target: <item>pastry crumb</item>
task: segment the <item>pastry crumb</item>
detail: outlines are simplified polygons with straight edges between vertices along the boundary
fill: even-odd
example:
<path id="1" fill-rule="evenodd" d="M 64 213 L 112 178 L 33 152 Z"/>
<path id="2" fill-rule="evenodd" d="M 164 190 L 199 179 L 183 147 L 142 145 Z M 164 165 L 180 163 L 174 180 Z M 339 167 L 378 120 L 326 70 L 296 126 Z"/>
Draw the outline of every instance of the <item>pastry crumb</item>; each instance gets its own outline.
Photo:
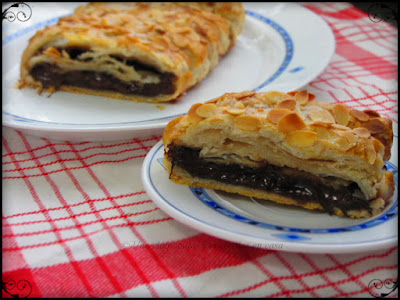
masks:
<path id="1" fill-rule="evenodd" d="M 165 108 L 165 106 L 163 105 L 157 105 L 156 107 L 161 110 L 164 110 Z"/>

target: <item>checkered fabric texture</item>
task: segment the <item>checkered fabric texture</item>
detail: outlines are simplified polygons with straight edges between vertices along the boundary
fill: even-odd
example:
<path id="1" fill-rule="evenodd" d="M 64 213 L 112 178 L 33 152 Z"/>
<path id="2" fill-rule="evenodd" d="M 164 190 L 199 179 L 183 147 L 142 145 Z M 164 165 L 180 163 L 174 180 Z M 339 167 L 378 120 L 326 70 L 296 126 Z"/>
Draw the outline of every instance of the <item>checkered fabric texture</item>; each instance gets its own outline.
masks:
<path id="1" fill-rule="evenodd" d="M 145 192 L 140 179 L 141 166 L 146 155 L 162 136 L 157 136 L 118 142 L 60 142 L 29 136 L 15 130 L 3 127 L 2 146 L 3 167 L 2 262 L 3 297 L 12 297 L 4 290 L 4 283 L 22 297 L 27 296 L 18 284 L 28 281 L 31 286 L 29 297 L 280 297 L 372 297 L 368 290 L 369 281 L 376 279 L 398 281 L 397 247 L 371 252 L 352 254 L 311 254 L 287 252 L 249 247 L 221 240 L 191 229 L 179 223 L 160 210 Z M 347 3 L 305 3 L 304 5 L 322 17 L 331 27 L 336 37 L 337 46 L 335 56 L 322 74 L 305 87 L 327 102 L 339 102 L 358 109 L 372 109 L 393 120 L 396 143 L 398 135 L 397 104 L 398 86 L 397 82 L 398 28 L 384 22 L 372 22 L 367 14 Z M 396 290 L 387 297 L 397 298 L 398 294 Z"/>

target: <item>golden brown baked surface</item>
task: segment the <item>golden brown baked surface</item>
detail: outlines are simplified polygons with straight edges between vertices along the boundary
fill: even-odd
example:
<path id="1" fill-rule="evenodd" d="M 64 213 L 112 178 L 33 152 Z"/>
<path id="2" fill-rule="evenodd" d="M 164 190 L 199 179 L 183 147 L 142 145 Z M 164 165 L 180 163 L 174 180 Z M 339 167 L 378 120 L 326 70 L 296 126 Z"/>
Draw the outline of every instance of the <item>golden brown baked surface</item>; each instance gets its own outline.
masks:
<path id="1" fill-rule="evenodd" d="M 239 93 L 229 93 L 205 103 L 199 103 L 192 106 L 187 115 L 176 118 L 167 125 L 163 138 L 165 149 L 165 163 L 170 173 L 171 180 L 181 184 L 217 189 L 270 200 L 281 203 L 301 206 L 308 209 L 321 209 L 337 215 L 358 218 L 374 215 L 382 211 L 391 200 L 394 190 L 393 174 L 384 168 L 384 162 L 390 159 L 393 136 L 391 120 L 380 116 L 377 112 L 369 110 L 363 111 L 349 108 L 342 104 L 333 104 L 320 101 L 306 90 L 287 93 L 277 92 L 258 93 L 247 91 Z"/>
<path id="2" fill-rule="evenodd" d="M 170 101 L 176 99 L 189 88 L 204 79 L 218 63 L 221 56 L 225 55 L 233 46 L 242 30 L 245 18 L 245 11 L 242 3 L 191 3 L 148 3 L 114 2 L 112 3 L 92 3 L 78 7 L 71 16 L 61 18 L 57 24 L 38 31 L 31 39 L 22 57 L 20 87 L 29 87 L 41 90 L 45 89 L 49 91 L 62 90 L 79 93 L 84 93 L 137 101 L 160 102 Z"/>

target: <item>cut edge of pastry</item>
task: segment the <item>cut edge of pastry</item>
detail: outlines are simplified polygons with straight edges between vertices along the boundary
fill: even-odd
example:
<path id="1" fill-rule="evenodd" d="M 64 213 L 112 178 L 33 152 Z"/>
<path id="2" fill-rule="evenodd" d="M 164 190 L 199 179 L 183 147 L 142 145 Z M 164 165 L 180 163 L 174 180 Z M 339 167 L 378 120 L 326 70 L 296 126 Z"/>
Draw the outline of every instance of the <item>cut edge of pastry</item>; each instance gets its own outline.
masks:
<path id="1" fill-rule="evenodd" d="M 150 3 L 128 4 L 108 3 L 93 3 L 78 7 L 73 15 L 61 18 L 58 23 L 38 31 L 31 39 L 23 55 L 21 65 L 21 76 L 18 84 L 19 88 L 31 88 L 52 93 L 58 90 L 142 102 L 160 102 L 177 101 L 190 88 L 204 79 L 218 63 L 220 58 L 230 51 L 243 28 L 245 13 L 243 6 L 239 3 L 213 5 L 204 3 L 177 4 L 169 3 L 156 4 Z M 153 10 L 156 15 L 162 15 L 163 5 L 172 7 L 163 11 L 175 8 L 177 16 L 184 15 L 186 19 L 193 14 L 193 21 L 197 22 L 195 28 L 168 24 L 167 20 L 168 16 L 163 16 L 163 23 L 143 20 L 137 38 L 134 33 L 136 28 L 129 11 L 140 10 L 135 6 L 145 6 L 147 10 Z M 140 30 L 144 30 L 150 35 L 142 40 Z M 113 16 L 115 12 L 121 15 L 115 21 Z M 156 34 L 157 30 L 166 34 Z"/>
<path id="2" fill-rule="evenodd" d="M 170 175 L 169 179 L 178 184 L 185 185 L 197 188 L 204 188 L 223 191 L 230 193 L 237 194 L 249 197 L 253 197 L 289 206 L 295 206 L 310 210 L 324 211 L 324 208 L 319 203 L 310 201 L 304 203 L 297 201 L 292 198 L 283 196 L 272 192 L 261 191 L 253 188 L 245 187 L 236 185 L 226 184 L 213 180 L 200 178 L 191 176 L 188 172 L 177 166 L 172 167 L 171 162 L 166 158 L 164 158 L 164 165 Z M 339 208 L 334 208 L 333 214 L 342 217 L 347 217 L 357 219 L 371 217 L 380 213 L 385 207 L 385 200 L 382 198 L 376 198 L 370 202 L 370 209 L 353 209 L 345 211 Z M 388 186 L 392 180 L 391 176 L 388 174 Z"/>
<path id="3" fill-rule="evenodd" d="M 351 109 L 341 104 L 335 104 L 316 101 L 314 95 L 305 90 L 286 93 L 274 91 L 263 93 L 258 93 L 247 91 L 240 93 L 229 93 L 206 102 L 193 105 L 187 115 L 176 118 L 167 125 L 163 137 L 165 152 L 165 164 L 172 180 L 177 183 L 226 191 L 273 201 L 283 204 L 296 205 L 307 209 L 328 210 L 314 201 L 297 201 L 292 197 L 267 191 L 219 181 L 212 178 L 193 176 L 177 164 L 171 161 L 170 148 L 179 147 L 187 147 L 199 153 L 200 162 L 209 161 L 224 165 L 237 164 L 255 169 L 266 164 L 271 164 L 282 168 L 283 172 L 290 172 L 291 169 L 319 176 L 325 185 L 343 188 L 349 186 L 356 197 L 353 201 L 360 199 L 367 202 L 358 208 L 353 208 L 349 205 L 333 209 L 328 213 L 355 218 L 364 218 L 378 214 L 389 204 L 394 192 L 394 174 L 385 169 L 383 162 L 389 160 L 393 137 L 391 121 L 370 110 L 362 111 Z M 357 188 L 350 186 L 353 182 L 357 183 Z"/>

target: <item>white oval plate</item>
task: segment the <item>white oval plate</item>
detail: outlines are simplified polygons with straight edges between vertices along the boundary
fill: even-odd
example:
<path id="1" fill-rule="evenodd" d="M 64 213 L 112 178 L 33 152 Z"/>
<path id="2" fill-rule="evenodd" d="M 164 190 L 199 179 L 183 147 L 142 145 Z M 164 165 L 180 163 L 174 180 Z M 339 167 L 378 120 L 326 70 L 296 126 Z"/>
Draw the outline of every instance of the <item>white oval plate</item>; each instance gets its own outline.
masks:
<path id="1" fill-rule="evenodd" d="M 195 188 L 176 184 L 170 180 L 162 161 L 164 153 L 162 140 L 146 156 L 142 169 L 142 179 L 145 190 L 159 208 L 178 221 L 190 227 L 216 237 L 238 243 L 257 247 L 277 250 L 314 253 L 344 253 L 370 251 L 397 245 L 397 224 L 398 220 L 397 207 L 397 190 L 398 180 L 397 165 L 390 162 L 386 166 L 395 173 L 396 188 L 395 197 L 387 209 L 379 215 L 372 218 L 355 220 L 336 216 L 331 216 L 325 213 L 310 211 L 299 208 L 286 206 L 242 196 L 215 191 L 210 189 Z"/>
<path id="2" fill-rule="evenodd" d="M 211 72 L 207 78 L 186 93 L 177 103 L 165 104 L 136 103 L 131 101 L 111 99 L 104 97 L 57 92 L 50 96 L 37 94 L 34 90 L 27 89 L 19 90 L 14 87 L 19 78 L 20 59 L 24 50 L 27 46 L 30 38 L 39 28 L 56 23 L 58 17 L 70 14 L 79 3 L 34 3 L 32 7 L 32 17 L 25 23 L 17 20 L 13 22 L 3 21 L 3 114 L 3 125 L 19 129 L 31 134 L 51 138 L 77 141 L 82 140 L 93 141 L 116 140 L 162 133 L 167 123 L 172 119 L 187 112 L 194 103 L 206 101 L 228 92 L 237 92 L 245 90 L 262 91 L 272 90 L 289 91 L 298 89 L 305 85 L 320 74 L 328 64 L 335 50 L 335 39 L 330 27 L 318 16 L 302 6 L 292 3 L 245 3 L 247 14 L 244 29 L 232 51 L 220 60 L 220 64 Z"/>

